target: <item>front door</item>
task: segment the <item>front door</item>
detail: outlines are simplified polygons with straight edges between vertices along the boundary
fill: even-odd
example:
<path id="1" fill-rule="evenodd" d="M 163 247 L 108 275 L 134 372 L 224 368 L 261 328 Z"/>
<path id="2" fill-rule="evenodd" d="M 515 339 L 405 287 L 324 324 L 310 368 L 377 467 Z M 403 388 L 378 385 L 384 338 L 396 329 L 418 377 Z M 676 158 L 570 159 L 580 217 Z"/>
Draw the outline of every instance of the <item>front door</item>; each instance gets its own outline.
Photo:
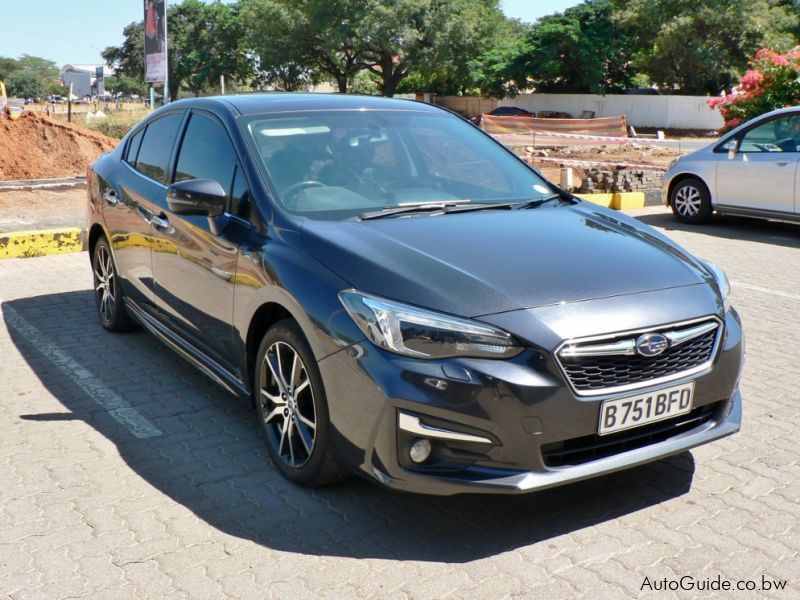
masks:
<path id="1" fill-rule="evenodd" d="M 153 222 L 153 267 L 157 300 L 162 316 L 170 327 L 206 356 L 229 371 L 235 373 L 233 342 L 233 304 L 239 239 L 243 233 L 241 227 L 228 227 L 219 232 L 206 216 L 181 216 L 171 213 L 165 201 Z M 230 198 L 237 169 L 237 159 L 226 130 L 216 118 L 204 111 L 193 111 L 185 128 L 175 163 L 173 182 L 191 179 L 214 179 L 220 183 Z"/>
<path id="2" fill-rule="evenodd" d="M 726 206 L 768 213 L 795 213 L 795 183 L 800 153 L 800 113 L 789 113 L 758 123 L 740 135 L 737 153 L 732 158 L 722 154 L 717 166 L 717 203 L 721 208 Z"/>

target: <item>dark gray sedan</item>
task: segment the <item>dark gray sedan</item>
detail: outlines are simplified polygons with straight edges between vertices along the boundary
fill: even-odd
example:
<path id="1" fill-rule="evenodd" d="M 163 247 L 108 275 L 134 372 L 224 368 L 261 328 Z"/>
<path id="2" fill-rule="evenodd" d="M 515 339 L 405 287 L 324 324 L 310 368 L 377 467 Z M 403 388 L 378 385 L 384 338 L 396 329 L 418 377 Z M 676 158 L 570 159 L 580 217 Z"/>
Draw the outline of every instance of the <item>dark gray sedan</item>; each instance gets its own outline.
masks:
<path id="1" fill-rule="evenodd" d="M 112 332 L 143 326 L 228 390 L 251 403 L 275 466 L 290 480 L 305 485 L 323 485 L 352 472 L 393 488 L 424 493 L 525 492 L 587 478 L 659 459 L 737 432 L 743 403 L 738 388 L 743 352 L 741 322 L 729 303 L 729 285 L 721 269 L 696 259 L 659 233 L 624 215 L 581 201 L 551 185 L 509 151 L 460 117 L 421 103 L 352 96 L 274 94 L 184 100 L 155 111 L 90 168 L 88 201 L 89 243 L 100 322 Z"/>

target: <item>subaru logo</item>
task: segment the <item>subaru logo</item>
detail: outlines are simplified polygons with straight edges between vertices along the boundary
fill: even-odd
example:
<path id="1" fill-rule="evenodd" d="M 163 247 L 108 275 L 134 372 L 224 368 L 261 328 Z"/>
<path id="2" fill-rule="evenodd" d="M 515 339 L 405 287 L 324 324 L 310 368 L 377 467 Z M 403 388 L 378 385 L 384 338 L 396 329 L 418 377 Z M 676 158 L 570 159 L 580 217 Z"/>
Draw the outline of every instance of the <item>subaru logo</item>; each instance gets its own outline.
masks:
<path id="1" fill-rule="evenodd" d="M 638 337 L 635 343 L 636 352 L 640 355 L 646 357 L 654 357 L 659 355 L 666 351 L 669 345 L 668 339 L 664 335 L 657 333 L 648 333 Z"/>

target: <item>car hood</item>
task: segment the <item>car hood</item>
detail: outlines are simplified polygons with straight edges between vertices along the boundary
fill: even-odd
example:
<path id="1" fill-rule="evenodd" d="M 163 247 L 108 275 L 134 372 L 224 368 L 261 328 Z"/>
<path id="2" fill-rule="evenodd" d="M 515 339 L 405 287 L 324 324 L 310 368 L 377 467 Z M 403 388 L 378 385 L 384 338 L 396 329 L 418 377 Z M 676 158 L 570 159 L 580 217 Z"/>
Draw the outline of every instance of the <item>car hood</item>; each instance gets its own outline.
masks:
<path id="1" fill-rule="evenodd" d="M 710 281 L 710 275 L 698 261 L 656 231 L 624 215 L 586 203 L 571 205 L 548 205 L 528 210 L 491 210 L 449 215 L 423 215 L 363 221 L 341 221 L 305 220 L 302 237 L 309 252 L 355 288 L 381 296 L 458 315 L 470 317 L 534 307 L 686 286 Z"/>

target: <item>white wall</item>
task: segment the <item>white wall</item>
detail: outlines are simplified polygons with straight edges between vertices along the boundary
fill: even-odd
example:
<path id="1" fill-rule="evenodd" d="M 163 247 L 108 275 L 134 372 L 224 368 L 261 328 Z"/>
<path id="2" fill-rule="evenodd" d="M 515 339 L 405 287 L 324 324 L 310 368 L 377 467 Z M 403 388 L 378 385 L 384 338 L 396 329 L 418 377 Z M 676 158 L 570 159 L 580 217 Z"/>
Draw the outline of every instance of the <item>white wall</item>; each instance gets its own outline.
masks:
<path id="1" fill-rule="evenodd" d="M 595 117 L 616 116 L 622 114 L 626 116 L 628 124 L 637 127 L 649 127 L 677 129 L 715 130 L 722 128 L 723 120 L 718 111 L 710 109 L 706 103 L 707 97 L 691 96 L 621 95 L 561 94 L 537 93 L 520 95 L 515 98 L 509 98 L 497 101 L 498 106 L 518 106 L 531 112 L 554 111 L 569 113 L 574 117 L 580 117 L 583 111 L 595 111 Z"/>

